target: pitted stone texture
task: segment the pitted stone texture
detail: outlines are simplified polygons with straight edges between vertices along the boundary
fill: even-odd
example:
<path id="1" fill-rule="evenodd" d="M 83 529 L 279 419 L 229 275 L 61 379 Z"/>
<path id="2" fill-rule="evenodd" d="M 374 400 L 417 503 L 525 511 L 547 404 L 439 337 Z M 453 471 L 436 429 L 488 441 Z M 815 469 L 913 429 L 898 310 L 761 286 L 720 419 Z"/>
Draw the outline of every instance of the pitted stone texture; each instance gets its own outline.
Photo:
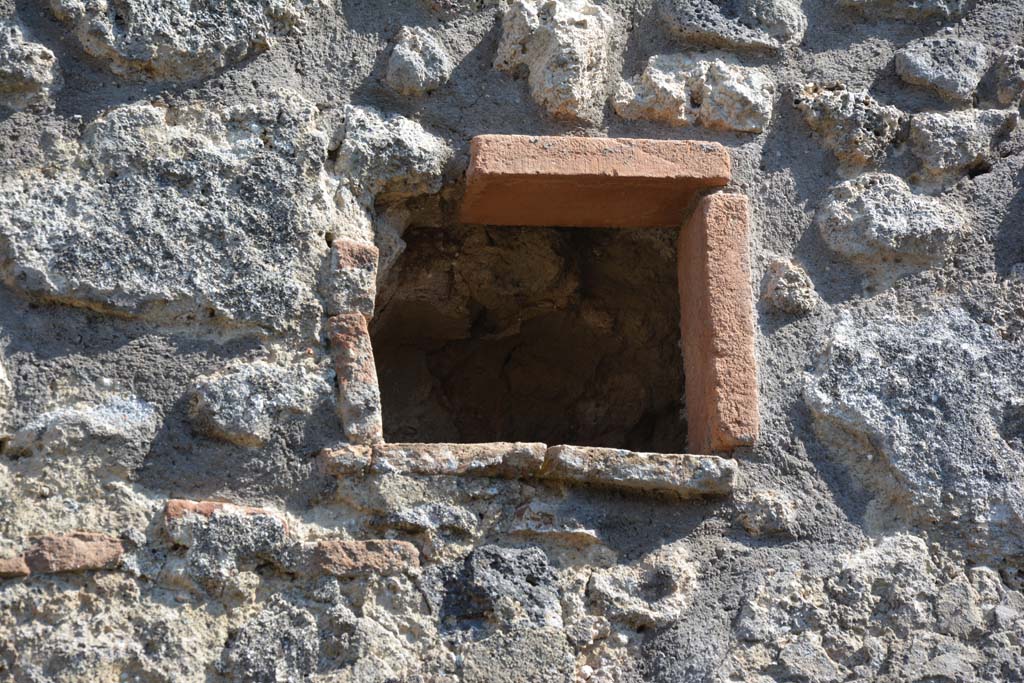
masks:
<path id="1" fill-rule="evenodd" d="M 406 541 L 388 540 L 345 540 L 327 539 L 316 542 L 309 550 L 310 557 L 307 571 L 313 574 L 349 578 L 375 576 L 390 576 L 417 571 L 419 567 L 419 551 L 414 545 Z"/>
<path id="2" fill-rule="evenodd" d="M 120 106 L 87 125 L 79 142 L 66 141 L 74 157 L 59 165 L 6 174 L 0 182 L 0 273 L 9 287 L 72 305 L 178 323 L 213 323 L 314 336 L 319 328 L 320 306 L 315 293 L 316 279 L 327 248 L 324 239 L 338 215 L 323 165 L 328 141 L 317 127 L 317 109 L 296 95 L 285 95 L 258 103 L 224 109 L 199 105 L 171 108 L 145 103 Z"/>
<path id="3" fill-rule="evenodd" d="M 775 53 L 785 43 L 799 43 L 808 25 L 798 1 L 793 0 L 660 0 L 658 7 L 661 18 L 669 30 L 686 42 L 694 45 L 724 49 Z"/>
<path id="4" fill-rule="evenodd" d="M 379 386 L 366 317 L 359 313 L 349 313 L 331 317 L 328 331 L 337 381 L 337 410 L 349 442 L 355 444 L 375 444 L 383 441 L 383 432 Z"/>
<path id="5" fill-rule="evenodd" d="M 904 81 L 911 84 L 930 88 L 946 99 L 956 102 L 970 102 L 975 90 L 988 68 L 989 56 L 985 46 L 975 41 L 959 39 L 951 35 L 938 35 L 914 41 L 895 53 L 896 71 Z"/>
<path id="6" fill-rule="evenodd" d="M 244 565 L 253 565 L 258 562 L 269 562 L 281 566 L 286 563 L 285 553 L 289 545 L 287 524 L 282 516 L 271 510 L 210 501 L 169 500 L 165 508 L 164 523 L 168 535 L 175 543 L 187 547 L 185 573 L 195 582 L 214 594 L 223 594 L 230 586 Z"/>
<path id="7" fill-rule="evenodd" d="M 161 423 L 160 415 L 154 406 L 137 398 L 114 395 L 99 403 L 78 403 L 41 414 L 17 430 L 10 438 L 5 450 L 11 455 L 44 457 L 58 461 L 72 458 L 95 459 L 95 467 L 124 476 L 135 469 L 144 459 Z"/>
<path id="8" fill-rule="evenodd" d="M 942 199 L 913 193 L 902 179 L 891 174 L 869 173 L 841 184 L 832 189 L 817 212 L 816 221 L 824 241 L 832 250 L 853 262 L 865 266 L 896 262 L 925 266 L 940 261 L 956 238 L 965 233 L 966 225 L 959 213 L 946 205 Z"/>
<path id="9" fill-rule="evenodd" d="M 701 60 L 689 54 L 652 55 L 642 75 L 621 83 L 613 102 L 617 115 L 627 119 L 647 119 L 675 125 L 699 125 L 714 129 L 756 133 L 763 131 L 770 121 L 773 107 L 774 84 L 761 69 L 739 66 L 730 59 Z"/>
<path id="10" fill-rule="evenodd" d="M 657 628 L 667 626 L 678 620 L 689 604 L 690 598 L 697 587 L 697 567 L 681 544 L 670 544 L 650 553 L 632 565 L 620 565 L 595 571 L 589 580 L 587 592 L 590 599 L 609 620 L 632 627 Z"/>
<path id="11" fill-rule="evenodd" d="M 1022 452 L 1011 444 L 1004 416 L 1014 411 L 1024 386 L 1019 345 L 1002 340 L 993 327 L 977 323 L 960 308 L 947 308 L 910 318 L 891 316 L 868 318 L 847 314 L 839 319 L 814 371 L 806 376 L 804 394 L 813 414 L 818 435 L 845 460 L 868 489 L 876 496 L 875 506 L 963 541 L 966 551 L 983 562 L 1015 563 L 1024 551 L 1022 528 L 1024 492 L 1020 476 Z"/>
<path id="12" fill-rule="evenodd" d="M 687 225 L 681 230 L 678 245 L 678 276 L 681 312 L 681 331 L 685 371 L 689 451 L 696 453 L 715 453 L 752 445 L 757 437 L 760 424 L 752 289 L 750 283 L 749 250 L 749 210 L 747 198 L 743 194 L 711 194 L 701 200 Z"/>
<path id="13" fill-rule="evenodd" d="M 94 570 L 111 569 L 116 567 L 124 551 L 120 540 L 100 533 L 84 532 L 76 532 L 70 534 L 55 536 L 46 536 L 34 538 L 25 554 L 25 562 L 33 574 L 46 574 Z"/>
<path id="14" fill-rule="evenodd" d="M 999 54 L 995 61 L 995 75 L 997 90 L 997 101 L 1003 105 L 1009 105 L 1019 100 L 1024 90 L 1024 47 L 1017 46 Z"/>
<path id="15" fill-rule="evenodd" d="M 330 395 L 331 387 L 323 371 L 317 368 L 310 360 L 282 358 L 273 360 L 237 361 L 215 374 L 198 378 L 192 393 L 190 415 L 194 424 L 209 436 L 247 447 L 260 446 L 270 439 L 274 425 L 285 423 L 292 417 L 310 414 L 317 403 Z"/>
<path id="16" fill-rule="evenodd" d="M 807 84 L 800 89 L 794 100 L 794 104 L 802 113 L 809 127 L 819 135 L 825 147 L 832 151 L 841 163 L 856 166 L 877 164 L 885 157 L 893 143 L 902 138 L 907 116 L 895 107 L 880 104 L 865 91 L 851 90 L 840 84 Z"/>
<path id="17" fill-rule="evenodd" d="M 513 73 L 524 67 L 528 72 L 528 81 L 533 99 L 558 118 L 598 119 L 605 94 L 611 35 L 614 23 L 610 14 L 599 5 L 587 0 L 515 0 L 506 12 L 502 22 L 503 33 L 494 62 L 495 68 Z"/>
<path id="18" fill-rule="evenodd" d="M 401 29 L 396 39 L 396 43 L 389 58 L 385 79 L 389 87 L 401 94 L 409 96 L 419 96 L 433 91 L 447 80 L 455 64 L 441 40 L 432 32 L 424 28 L 407 26 Z"/>
<path id="19" fill-rule="evenodd" d="M 444 140 L 428 132 L 417 122 L 399 115 L 387 115 L 369 107 L 348 106 L 345 111 L 345 124 L 337 134 L 340 141 L 334 170 L 342 177 L 342 185 L 362 204 L 372 208 L 375 199 L 379 198 L 385 201 L 402 200 L 417 196 L 437 193 L 441 190 L 443 172 L 452 152 Z"/>
<path id="20" fill-rule="evenodd" d="M 240 3 L 198 2 L 189 3 L 151 2 L 144 0 L 49 0 L 55 15 L 66 23 L 87 53 L 105 62 L 111 71 L 120 76 L 146 76 L 157 79 L 187 80 L 208 75 L 266 50 L 273 44 L 275 37 L 288 34 L 303 24 L 307 2 L 303 0 L 259 0 Z"/>
<path id="21" fill-rule="evenodd" d="M 61 79 L 56 59 L 53 53 L 43 45 L 32 41 L 21 26 L 9 20 L 0 20 L 0 106 L 12 109 L 21 109 L 34 104 L 44 103 L 61 84 Z"/>
<path id="22" fill-rule="evenodd" d="M 337 239 L 332 242 L 330 260 L 325 274 L 321 282 L 321 289 L 325 310 L 328 315 L 355 312 L 361 313 L 368 320 L 373 317 L 376 299 L 379 252 L 378 248 L 372 244 L 343 239 Z"/>
<path id="23" fill-rule="evenodd" d="M 775 259 L 770 263 L 762 298 L 770 310 L 795 315 L 805 315 L 814 310 L 820 301 L 813 284 L 806 272 L 799 265 L 788 259 Z"/>
<path id="24" fill-rule="evenodd" d="M 557 576 L 544 552 L 538 548 L 517 549 L 486 545 L 474 550 L 466 559 L 467 589 L 474 601 L 479 604 L 487 618 L 504 629 L 523 625 L 558 628 L 563 627 L 562 611 L 557 588 Z"/>
<path id="25" fill-rule="evenodd" d="M 401 472 L 413 474 L 436 475 L 502 476 L 512 478 L 532 476 L 543 466 L 547 445 L 539 443 L 509 443 L 495 442 L 477 444 L 437 443 L 415 444 L 385 444 L 374 447 L 372 469 L 376 472 Z"/>
<path id="26" fill-rule="evenodd" d="M 485 135 L 472 138 L 466 192 L 459 212 L 464 223 L 580 227 L 678 227 L 694 194 L 702 189 L 726 185 L 730 177 L 730 159 L 727 151 L 717 143 L 628 139 Z"/>
<path id="27" fill-rule="evenodd" d="M 320 641 L 316 619 L 311 612 L 288 602 L 283 596 L 275 595 L 233 635 L 224 651 L 220 665 L 222 672 L 231 674 L 233 680 L 242 680 L 254 683 L 271 683 L 307 681 L 317 670 Z"/>
<path id="28" fill-rule="evenodd" d="M 994 157 L 993 146 L 997 140 L 1015 128 L 1019 117 L 1017 112 L 991 109 L 955 111 L 945 113 L 929 112 L 916 114 L 911 118 L 909 143 L 911 151 L 920 160 L 924 176 L 934 180 L 954 180 L 964 173 L 988 163 Z"/>
<path id="29" fill-rule="evenodd" d="M 738 469 L 735 461 L 714 456 L 674 454 L 639 453 L 617 449 L 575 446 L 555 446 L 548 449 L 544 465 L 540 472 L 540 477 L 575 483 L 595 485 L 627 490 L 631 489 L 670 492 L 684 498 L 730 494 L 734 485 Z"/>
<path id="30" fill-rule="evenodd" d="M 869 17 L 875 18 L 896 19 L 907 21 L 916 21 L 936 19 L 943 20 L 954 19 L 960 16 L 969 6 L 971 0 L 840 0 L 840 4 L 846 7 L 857 10 Z"/>

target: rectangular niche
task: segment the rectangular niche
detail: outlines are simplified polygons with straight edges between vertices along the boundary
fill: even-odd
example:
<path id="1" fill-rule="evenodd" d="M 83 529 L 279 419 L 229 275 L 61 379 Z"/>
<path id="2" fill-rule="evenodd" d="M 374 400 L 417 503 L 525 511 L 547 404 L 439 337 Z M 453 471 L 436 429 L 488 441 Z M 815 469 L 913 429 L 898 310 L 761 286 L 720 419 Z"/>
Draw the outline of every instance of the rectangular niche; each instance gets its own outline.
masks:
<path id="1" fill-rule="evenodd" d="M 745 196 L 714 191 L 730 182 L 730 162 L 726 150 L 713 142 L 487 135 L 474 138 L 459 222 L 439 228 L 412 228 L 405 235 L 408 247 L 379 290 L 371 332 L 382 397 L 385 442 L 477 442 L 522 441 L 608 447 L 650 452 L 726 453 L 755 442 L 759 422 L 748 239 L 748 208 Z"/>

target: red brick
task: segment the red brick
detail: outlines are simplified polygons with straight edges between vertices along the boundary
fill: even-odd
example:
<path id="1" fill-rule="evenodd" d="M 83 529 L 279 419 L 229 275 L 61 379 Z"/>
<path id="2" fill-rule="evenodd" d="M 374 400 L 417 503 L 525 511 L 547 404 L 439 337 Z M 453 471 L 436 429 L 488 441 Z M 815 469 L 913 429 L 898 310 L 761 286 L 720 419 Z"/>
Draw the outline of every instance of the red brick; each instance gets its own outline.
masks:
<path id="1" fill-rule="evenodd" d="M 419 568 L 419 553 L 416 547 L 409 542 L 394 540 L 368 540 L 364 541 L 344 540 L 325 540 L 315 543 L 312 554 L 312 573 L 324 574 L 346 578 L 376 575 L 385 576 L 397 575 Z"/>
<path id="2" fill-rule="evenodd" d="M 681 232 L 678 244 L 678 268 L 688 423 L 689 451 L 695 453 L 724 452 L 753 443 L 758 434 L 759 419 L 752 290 L 750 283 L 748 233 L 749 211 L 747 197 L 736 194 L 712 194 L 700 200 L 689 222 Z"/>
<path id="3" fill-rule="evenodd" d="M 26 563 L 33 573 L 53 573 L 108 569 L 116 567 L 123 553 L 122 543 L 117 539 L 103 534 L 86 532 L 75 532 L 66 535 L 38 537 L 33 539 L 30 547 L 25 556 Z"/>
<path id="4" fill-rule="evenodd" d="M 646 139 L 484 135 L 473 138 L 460 217 L 463 222 L 480 224 L 580 227 L 679 227 L 694 196 L 704 189 L 725 186 L 730 180 L 730 159 L 727 151 L 717 143 Z"/>
<path id="5" fill-rule="evenodd" d="M 330 319 L 328 331 L 338 386 L 337 407 L 348 441 L 353 444 L 375 444 L 383 441 L 383 432 L 379 388 L 373 353 L 366 318 L 358 313 L 336 315 Z"/>
<path id="6" fill-rule="evenodd" d="M 0 579 L 7 578 L 15 578 L 27 576 L 31 573 L 23 555 L 10 558 L 0 558 Z"/>
<path id="7" fill-rule="evenodd" d="M 182 518 L 186 514 L 193 514 L 211 518 L 215 512 L 227 508 L 233 511 L 249 515 L 276 515 L 273 511 L 261 508 L 234 505 L 230 503 L 218 501 L 194 501 L 182 499 L 168 499 L 165 508 L 165 520 L 172 521 Z"/>

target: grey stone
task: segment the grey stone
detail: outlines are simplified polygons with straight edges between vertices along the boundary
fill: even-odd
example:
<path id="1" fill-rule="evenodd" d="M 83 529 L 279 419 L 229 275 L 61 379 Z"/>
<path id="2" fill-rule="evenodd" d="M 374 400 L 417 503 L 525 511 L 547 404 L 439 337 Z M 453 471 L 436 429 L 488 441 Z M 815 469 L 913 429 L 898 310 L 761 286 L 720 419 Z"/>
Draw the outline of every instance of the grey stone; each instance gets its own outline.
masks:
<path id="1" fill-rule="evenodd" d="M 314 674 L 317 668 L 320 643 L 316 618 L 307 610 L 292 604 L 284 597 L 276 595 L 271 597 L 258 613 L 246 622 L 234 635 L 225 649 L 221 664 L 223 671 L 232 675 L 235 680 L 251 681 L 255 683 L 280 683 L 284 681 L 307 681 Z"/>
<path id="2" fill-rule="evenodd" d="M 1019 117 L 1017 112 L 991 109 L 955 111 L 945 113 L 929 112 L 916 114 L 911 117 L 909 142 L 912 153 L 920 160 L 924 175 L 934 180 L 953 180 L 970 170 L 989 163 L 993 156 L 993 146 L 999 138 L 1015 128 Z"/>
<path id="3" fill-rule="evenodd" d="M 396 39 L 396 43 L 389 58 L 385 79 L 389 87 L 404 95 L 417 96 L 432 92 L 446 81 L 455 66 L 443 43 L 429 30 L 419 27 L 402 27 Z"/>
<path id="4" fill-rule="evenodd" d="M 945 204 L 942 199 L 913 193 L 900 177 L 884 173 L 867 173 L 833 188 L 820 207 L 815 219 L 823 239 L 832 250 L 853 262 L 866 267 L 896 262 L 925 267 L 940 260 L 957 238 L 965 233 L 966 225 L 960 214 Z"/>
<path id="5" fill-rule="evenodd" d="M 901 139 L 907 116 L 895 107 L 880 104 L 865 91 L 852 90 L 841 84 L 807 84 L 802 87 L 794 99 L 794 104 L 802 113 L 809 127 L 819 135 L 825 147 L 832 151 L 841 163 L 856 166 L 877 164 L 886 156 L 892 144 Z"/>
<path id="6" fill-rule="evenodd" d="M 24 28 L 10 20 L 0 20 L 0 106 L 12 109 L 21 109 L 33 104 L 45 103 L 60 86 L 62 81 L 55 56 L 47 47 L 30 39 Z"/>
<path id="7" fill-rule="evenodd" d="M 591 601 L 611 620 L 633 627 L 664 627 L 678 620 L 688 605 L 690 596 L 697 588 L 696 565 L 690 561 L 686 552 L 678 543 L 657 549 L 646 555 L 633 565 L 621 564 L 594 572 L 589 581 L 587 591 Z"/>
<path id="8" fill-rule="evenodd" d="M 757 133 L 763 131 L 770 121 L 773 107 L 774 84 L 761 69 L 739 66 L 731 59 L 701 60 L 689 54 L 653 55 L 642 74 L 621 83 L 613 101 L 616 113 L 625 119 L 648 119 L 675 125 L 700 125 L 715 129 Z"/>
<path id="9" fill-rule="evenodd" d="M 8 410 L 13 400 L 13 389 L 3 356 L 0 353 L 0 433 L 4 433 L 4 429 Z"/>
<path id="10" fill-rule="evenodd" d="M 745 530 L 755 538 L 779 534 L 794 535 L 797 504 L 793 497 L 781 490 L 754 490 L 737 497 L 738 517 Z"/>
<path id="11" fill-rule="evenodd" d="M 995 71 L 997 91 L 997 98 L 999 103 L 1005 106 L 1017 102 L 1024 91 L 1024 47 L 1017 46 L 999 54 L 995 60 Z"/>
<path id="12" fill-rule="evenodd" d="M 342 182 L 361 203 L 372 208 L 375 199 L 396 200 L 440 192 L 442 184 L 442 175 L 452 152 L 444 140 L 426 131 L 419 123 L 399 115 L 386 115 L 372 108 L 351 106 L 346 108 L 344 126 L 339 132 L 340 143 L 335 170 L 342 178 Z"/>
<path id="13" fill-rule="evenodd" d="M 660 0 L 658 6 L 660 17 L 669 30 L 684 41 L 700 46 L 736 50 L 775 52 L 780 49 L 780 42 L 761 27 L 757 19 L 758 14 L 770 19 L 778 33 L 778 24 L 783 23 L 782 35 L 788 33 L 791 38 L 801 31 L 798 26 L 792 26 L 792 22 L 780 22 L 778 16 L 780 7 L 792 8 L 792 3 L 776 0 L 768 2 L 746 1 L 737 2 L 709 0 Z"/>
<path id="14" fill-rule="evenodd" d="M 605 95 L 613 19 L 607 11 L 590 0 L 514 0 L 502 19 L 502 37 L 493 63 L 496 69 L 513 73 L 521 69 L 528 71 L 528 81 L 533 99 L 555 117 L 598 120 Z"/>
<path id="15" fill-rule="evenodd" d="M 516 549 L 487 544 L 476 549 L 466 558 L 467 589 L 469 594 L 488 619 L 502 628 L 522 626 L 561 628 L 563 624 L 555 574 L 544 552 L 538 548 Z"/>
<path id="16" fill-rule="evenodd" d="M 978 324 L 958 308 L 922 315 L 918 320 L 886 319 L 868 321 L 848 315 L 841 316 L 814 371 L 806 377 L 804 394 L 821 438 L 839 453 L 877 498 L 876 504 L 933 527 L 971 540 L 970 551 L 985 558 L 1019 557 L 1024 550 L 1021 533 L 1024 508 L 1019 472 L 1024 454 L 1004 441 L 1014 431 L 999 424 L 999 416 L 1011 410 L 1024 385 L 1020 365 L 1020 348 L 1001 339 L 994 330 Z"/>
<path id="17" fill-rule="evenodd" d="M 930 88 L 946 99 L 956 102 L 969 102 L 975 90 L 988 68 L 988 51 L 985 46 L 975 41 L 956 38 L 951 35 L 938 35 L 914 41 L 895 53 L 896 71 L 905 82 Z"/>
<path id="18" fill-rule="evenodd" d="M 325 186 L 331 183 L 323 168 L 327 139 L 317 127 L 317 110 L 298 95 L 285 95 L 255 104 L 228 108 L 197 106 L 169 107 L 145 103 L 114 108 L 88 125 L 79 141 L 66 141 L 72 157 L 58 167 L 26 169 L 0 177 L 0 273 L 9 287 L 72 305 L 178 323 L 200 322 L 316 336 L 321 308 L 315 292 L 317 276 L 327 248 L 324 240 L 338 214 Z"/>
<path id="19" fill-rule="evenodd" d="M 820 300 L 808 275 L 800 266 L 788 259 L 774 259 L 770 264 L 762 295 L 762 299 L 770 310 L 795 315 L 805 315 L 814 310 L 820 302 Z"/>
<path id="20" fill-rule="evenodd" d="M 50 6 L 57 17 L 68 24 L 72 32 L 87 53 L 106 62 L 112 72 L 120 76 L 148 76 L 153 78 L 186 80 L 211 74 L 225 67 L 242 61 L 269 48 L 277 37 L 290 33 L 303 24 L 307 5 L 313 4 L 304 0 L 259 0 L 242 3 L 201 2 L 197 3 L 155 3 L 144 0 L 127 0 L 92 2 L 81 0 L 50 0 Z"/>
<path id="21" fill-rule="evenodd" d="M 725 495 L 731 492 L 737 476 L 738 467 L 734 460 L 708 455 L 638 453 L 619 449 L 572 446 L 557 446 L 549 448 L 540 476 L 572 483 L 589 484 L 628 490 L 642 490 L 670 492 L 684 498 L 719 495 Z"/>
<path id="22" fill-rule="evenodd" d="M 463 666 L 461 676 L 462 683 L 533 683 L 539 681 L 546 683 L 569 683 L 574 680 L 575 661 L 573 653 L 562 630 L 553 628 L 518 628 L 505 632 L 498 632 L 480 640 L 466 644 L 462 651 Z"/>
<path id="23" fill-rule="evenodd" d="M 934 19 L 944 20 L 957 18 L 969 8 L 970 0 L 840 0 L 840 4 L 846 7 L 858 10 L 868 16 L 873 17 L 911 21 Z"/>
<path id="24" fill-rule="evenodd" d="M 199 378 L 193 391 L 190 407 L 192 420 L 200 430 L 212 436 L 243 446 L 253 447 L 261 445 L 271 438 L 272 427 L 294 417 L 310 414 L 317 402 L 330 397 L 332 388 L 324 373 L 309 362 L 283 360 L 238 362 L 212 375 Z"/>
<path id="25" fill-rule="evenodd" d="M 6 447 L 7 454 L 23 457 L 40 456 L 60 460 L 74 456 L 96 458 L 105 466 L 123 474 L 130 472 L 144 460 L 161 422 L 160 415 L 153 405 L 133 397 L 115 395 L 96 403 L 77 403 L 46 412 L 34 418 L 11 435 Z"/>

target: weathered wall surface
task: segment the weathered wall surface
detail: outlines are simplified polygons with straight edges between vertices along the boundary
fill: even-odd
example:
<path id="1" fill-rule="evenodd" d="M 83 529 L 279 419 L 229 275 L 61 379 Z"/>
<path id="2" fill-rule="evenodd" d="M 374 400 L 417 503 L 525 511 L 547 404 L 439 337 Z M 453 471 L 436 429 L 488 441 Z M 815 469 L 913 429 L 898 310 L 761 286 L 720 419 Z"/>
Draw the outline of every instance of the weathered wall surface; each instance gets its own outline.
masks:
<path id="1" fill-rule="evenodd" d="M 1018 0 L 273 0 L 176 3 L 148 0 L 0 1 L 0 681 L 408 681 L 1003 681 L 1024 679 L 1024 139 L 1017 124 L 1024 74 L 1024 4 Z M 361 329 L 392 288 L 406 228 L 454 225 L 471 137 L 485 132 L 720 141 L 732 154 L 732 190 L 749 197 L 761 422 L 758 442 L 727 461 L 592 460 L 593 453 L 527 444 L 470 452 L 352 447 L 380 436 Z M 431 281 L 420 297 L 448 301 L 468 288 Z M 616 487 L 641 471 L 660 492 Z M 539 262 L 516 276 L 533 283 L 546 266 Z"/>

